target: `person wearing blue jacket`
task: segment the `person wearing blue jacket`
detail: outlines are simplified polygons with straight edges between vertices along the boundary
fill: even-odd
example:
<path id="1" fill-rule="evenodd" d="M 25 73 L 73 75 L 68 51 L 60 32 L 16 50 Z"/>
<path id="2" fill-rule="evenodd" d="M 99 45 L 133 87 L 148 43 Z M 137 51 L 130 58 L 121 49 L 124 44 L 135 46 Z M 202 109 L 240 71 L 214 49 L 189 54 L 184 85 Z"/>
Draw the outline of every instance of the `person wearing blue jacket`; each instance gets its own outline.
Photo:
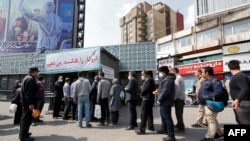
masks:
<path id="1" fill-rule="evenodd" d="M 220 80 L 214 78 L 214 72 L 212 67 L 208 66 L 202 69 L 202 77 L 206 80 L 203 82 L 198 94 L 199 104 L 204 105 L 205 107 L 205 116 L 207 120 L 208 124 L 208 129 L 204 139 L 200 140 L 201 141 L 211 141 L 214 139 L 216 139 L 222 137 L 223 135 L 218 122 L 217 118 L 218 112 L 214 112 L 209 109 L 207 105 L 206 107 L 206 101 L 207 99 L 216 101 L 220 99 L 222 94 L 223 94 L 223 86 Z"/>

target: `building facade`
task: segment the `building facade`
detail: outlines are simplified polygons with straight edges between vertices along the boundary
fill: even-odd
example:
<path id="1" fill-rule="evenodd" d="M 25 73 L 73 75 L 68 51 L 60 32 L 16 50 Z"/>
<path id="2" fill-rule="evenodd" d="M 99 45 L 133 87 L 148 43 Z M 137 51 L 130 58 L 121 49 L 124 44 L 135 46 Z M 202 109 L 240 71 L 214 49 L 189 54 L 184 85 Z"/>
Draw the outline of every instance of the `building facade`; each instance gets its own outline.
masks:
<path id="1" fill-rule="evenodd" d="M 121 43 L 123 44 L 132 43 L 143 42 L 154 41 L 159 38 L 170 34 L 177 31 L 183 30 L 184 26 L 183 20 L 183 16 L 181 13 L 173 11 L 171 8 L 164 4 L 160 2 L 153 5 L 150 4 L 146 2 L 145 2 L 137 4 L 129 13 L 128 13 L 120 19 L 121 35 Z"/>
<path id="2" fill-rule="evenodd" d="M 249 17 L 250 9 L 250 4 L 246 4 L 242 5 L 239 0 L 238 5 L 236 4 L 234 8 L 226 9 L 225 8 L 223 12 L 213 11 L 208 15 L 203 16 L 199 17 L 195 25 L 195 26 L 162 38 L 158 39 L 157 44 L 157 53 L 158 65 L 166 65 L 171 67 L 176 66 L 180 69 L 180 74 L 184 76 L 185 81 L 186 93 L 191 92 L 193 83 L 195 79 L 194 72 L 199 69 L 201 69 L 206 66 L 212 66 L 215 72 L 215 76 L 224 81 L 226 86 L 230 80 L 231 76 L 227 67 L 228 61 L 232 59 L 237 59 L 241 61 L 241 66 L 242 70 L 250 77 L 250 53 L 249 55 L 250 48 L 249 44 L 250 42 L 249 38 L 250 30 L 250 21 Z M 215 5 L 218 2 L 213 3 L 215 1 L 206 4 L 209 6 Z M 238 0 L 233 1 L 231 1 L 227 4 L 234 2 Z M 201 0 L 200 0 L 199 2 L 205 2 Z M 201 8 L 207 9 L 203 7 L 197 7 Z"/>

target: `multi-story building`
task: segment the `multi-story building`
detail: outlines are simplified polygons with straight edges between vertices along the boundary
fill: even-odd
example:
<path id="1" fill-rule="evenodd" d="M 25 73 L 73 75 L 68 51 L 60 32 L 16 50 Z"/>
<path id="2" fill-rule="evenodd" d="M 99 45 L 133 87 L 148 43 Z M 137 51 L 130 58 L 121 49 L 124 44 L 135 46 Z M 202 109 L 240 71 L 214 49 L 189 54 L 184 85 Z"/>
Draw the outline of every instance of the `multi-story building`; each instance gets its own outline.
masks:
<path id="1" fill-rule="evenodd" d="M 176 66 L 180 69 L 180 74 L 184 76 L 187 92 L 192 90 L 192 84 L 195 79 L 194 72 L 198 69 L 202 69 L 203 67 L 208 65 L 213 67 L 217 78 L 225 80 L 227 85 L 231 77 L 227 64 L 229 60 L 234 59 L 241 61 L 241 70 L 245 72 L 250 78 L 250 45 L 249 35 L 250 33 L 250 7 L 249 0 L 241 1 L 243 0 L 223 0 L 217 1 L 215 0 L 208 3 L 208 0 L 197 0 L 198 6 L 196 21 L 195 25 L 192 27 L 158 39 L 157 44 L 157 52 L 158 66 L 166 65 L 169 66 Z"/>
<path id="2" fill-rule="evenodd" d="M 145 2 L 137 4 L 129 13 L 128 13 L 120 19 L 121 35 L 121 43 L 125 44 L 130 43 L 145 42 L 150 41 L 154 41 L 157 39 L 170 34 L 177 31 L 183 30 L 184 26 L 183 21 L 183 16 L 180 12 L 176 12 L 166 5 L 160 2 L 153 5 L 150 4 L 146 2 Z"/>

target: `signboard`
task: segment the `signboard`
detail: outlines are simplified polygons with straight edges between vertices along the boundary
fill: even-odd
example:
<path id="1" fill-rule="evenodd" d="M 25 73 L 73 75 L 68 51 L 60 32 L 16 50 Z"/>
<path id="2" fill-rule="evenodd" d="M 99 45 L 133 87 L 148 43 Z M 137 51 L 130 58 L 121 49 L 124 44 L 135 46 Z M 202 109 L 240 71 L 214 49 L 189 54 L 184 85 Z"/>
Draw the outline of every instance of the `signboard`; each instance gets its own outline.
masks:
<path id="1" fill-rule="evenodd" d="M 183 65 L 177 66 L 179 70 L 179 74 L 182 75 L 187 75 L 194 74 L 194 72 L 195 72 L 200 69 L 200 70 L 207 66 L 213 67 L 213 69 L 215 73 L 222 72 L 223 72 L 223 62 L 222 60 L 218 60 L 216 61 L 204 62 L 192 64 L 187 65 Z"/>
<path id="2" fill-rule="evenodd" d="M 114 69 L 111 68 L 106 66 L 102 65 L 102 73 L 103 71 L 105 75 L 104 76 L 105 78 L 110 79 L 114 79 Z"/>
<path id="3" fill-rule="evenodd" d="M 241 44 L 236 44 L 227 46 L 223 46 L 223 55 L 228 55 L 240 53 L 250 52 L 250 43 L 243 43 Z"/>
<path id="4" fill-rule="evenodd" d="M 168 59 L 163 59 L 158 61 L 158 63 L 159 67 L 166 66 L 170 67 L 168 68 L 170 69 L 174 67 L 174 59 L 172 58 L 166 58 Z"/>
<path id="5" fill-rule="evenodd" d="M 98 47 L 99 48 L 93 47 L 95 48 L 78 49 L 73 51 L 68 51 L 57 53 L 46 55 L 45 68 L 45 73 L 49 74 L 52 73 L 58 73 L 82 71 L 99 70 L 100 66 L 100 48 Z"/>
<path id="6" fill-rule="evenodd" d="M 224 56 L 223 57 L 224 72 L 229 72 L 228 63 L 230 60 L 235 59 L 240 61 L 240 67 L 241 71 L 249 71 L 250 67 L 250 53 L 246 53 L 242 54 L 236 54 L 232 55 Z"/>
<path id="7" fill-rule="evenodd" d="M 32 52 L 40 52 L 44 50 L 49 51 L 54 50 L 67 49 L 72 48 L 72 39 L 74 15 L 74 2 L 76 1 L 70 0 L 8 0 L 1 0 L 0 3 L 0 53 L 9 53 Z"/>

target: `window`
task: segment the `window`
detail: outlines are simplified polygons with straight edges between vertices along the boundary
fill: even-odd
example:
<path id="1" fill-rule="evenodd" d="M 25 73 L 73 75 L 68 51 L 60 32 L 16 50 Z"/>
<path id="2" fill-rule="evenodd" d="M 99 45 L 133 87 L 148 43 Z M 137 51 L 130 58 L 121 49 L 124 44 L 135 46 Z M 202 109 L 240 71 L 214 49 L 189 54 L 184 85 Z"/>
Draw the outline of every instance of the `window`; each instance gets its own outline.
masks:
<path id="1" fill-rule="evenodd" d="M 129 31 L 132 31 L 132 27 L 131 28 L 130 26 Z"/>
<path id="2" fill-rule="evenodd" d="M 132 43 L 132 39 L 130 39 L 129 42 Z"/>
<path id="3" fill-rule="evenodd" d="M 6 90 L 7 88 L 7 76 L 1 76 L 0 79 L 0 90 Z"/>
<path id="4" fill-rule="evenodd" d="M 150 36 L 153 37 L 154 35 L 153 31 L 152 33 L 151 31 Z"/>
<path id="5" fill-rule="evenodd" d="M 176 47 L 181 47 L 190 46 L 192 44 L 191 37 L 192 36 L 186 36 L 188 37 L 184 37 L 176 40 Z"/>
<path id="6" fill-rule="evenodd" d="M 212 40 L 217 39 L 219 34 L 218 33 L 218 29 L 217 28 L 213 28 L 208 30 L 207 30 L 197 33 L 197 38 L 196 36 L 197 40 L 197 44 L 198 43 L 206 42 Z"/>
<path id="7" fill-rule="evenodd" d="M 162 51 L 166 51 L 173 47 L 173 43 L 172 42 L 169 42 L 159 45 L 159 49 L 158 52 Z"/>
<path id="8" fill-rule="evenodd" d="M 231 23 L 224 25 L 224 30 L 223 28 L 224 32 L 224 36 L 232 35 L 240 33 L 247 32 L 250 30 L 250 20 L 248 19 L 244 20 L 243 20 Z"/>
<path id="9" fill-rule="evenodd" d="M 133 34 L 132 31 L 129 35 L 130 37 L 134 35 Z"/>

